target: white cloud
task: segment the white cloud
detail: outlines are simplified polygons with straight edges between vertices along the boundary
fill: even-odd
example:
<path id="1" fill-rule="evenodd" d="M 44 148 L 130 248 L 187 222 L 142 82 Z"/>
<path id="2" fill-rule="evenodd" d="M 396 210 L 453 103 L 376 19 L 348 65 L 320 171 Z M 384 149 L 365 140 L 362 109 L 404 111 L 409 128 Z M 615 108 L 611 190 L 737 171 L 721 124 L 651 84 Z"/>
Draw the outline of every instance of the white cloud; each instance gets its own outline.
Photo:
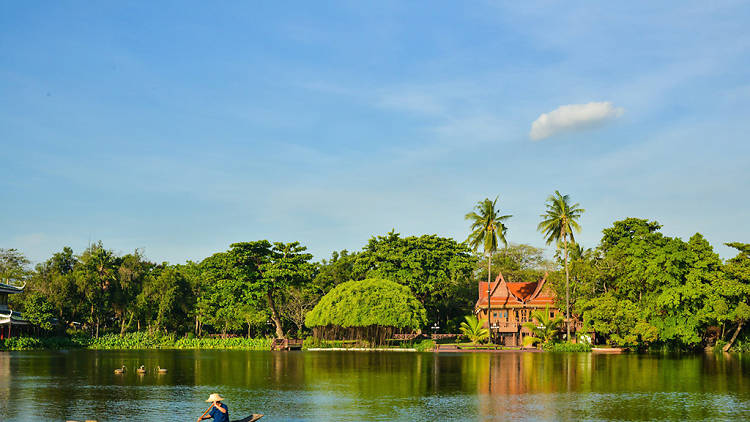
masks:
<path id="1" fill-rule="evenodd" d="M 532 123 L 531 127 L 530 136 L 532 140 L 539 140 L 547 138 L 560 133 L 575 131 L 598 125 L 608 120 L 616 118 L 623 114 L 624 109 L 619 107 L 614 107 L 611 102 L 591 102 L 586 104 L 575 104 L 563 105 L 548 113 L 543 113 Z"/>

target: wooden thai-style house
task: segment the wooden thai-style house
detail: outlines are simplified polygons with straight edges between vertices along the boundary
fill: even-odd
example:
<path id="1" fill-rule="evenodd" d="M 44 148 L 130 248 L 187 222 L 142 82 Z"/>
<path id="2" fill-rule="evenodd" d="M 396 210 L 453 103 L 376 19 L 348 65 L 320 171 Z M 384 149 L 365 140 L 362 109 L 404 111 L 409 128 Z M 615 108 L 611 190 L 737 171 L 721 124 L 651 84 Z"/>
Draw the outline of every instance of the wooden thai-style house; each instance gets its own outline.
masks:
<path id="1" fill-rule="evenodd" d="M 0 339 L 8 338 L 26 331 L 30 326 L 29 322 L 24 319 L 20 313 L 10 310 L 8 304 L 8 295 L 13 294 L 22 293 L 24 289 L 25 285 L 21 287 L 17 287 L 9 284 L 0 283 Z"/>
<path id="2" fill-rule="evenodd" d="M 493 342 L 506 346 L 522 346 L 524 337 L 532 334 L 523 324 L 532 321 L 531 313 L 537 310 L 549 312 L 549 316 L 554 317 L 561 315 L 562 311 L 557 307 L 555 295 L 547 284 L 547 273 L 541 280 L 534 282 L 506 282 L 501 272 L 490 286 L 491 314 L 488 319 L 487 282 L 479 282 L 479 297 L 475 307 L 475 314 L 480 318 L 485 320 L 485 327 L 490 328 Z M 574 321 L 571 325 L 571 337 L 575 338 L 572 333 L 580 328 L 581 324 Z"/>

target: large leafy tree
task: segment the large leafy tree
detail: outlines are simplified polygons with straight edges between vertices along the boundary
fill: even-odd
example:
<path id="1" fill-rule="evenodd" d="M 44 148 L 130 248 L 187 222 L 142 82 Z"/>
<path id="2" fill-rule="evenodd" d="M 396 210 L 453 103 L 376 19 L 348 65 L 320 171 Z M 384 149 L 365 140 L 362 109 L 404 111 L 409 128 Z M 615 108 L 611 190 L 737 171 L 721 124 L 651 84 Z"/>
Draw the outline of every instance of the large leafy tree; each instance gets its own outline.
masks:
<path id="1" fill-rule="evenodd" d="M 354 338 L 376 344 L 381 344 L 396 330 L 417 330 L 426 323 L 426 313 L 424 308 L 407 287 L 389 280 L 369 278 L 361 281 L 353 281 L 342 283 L 325 295 L 306 317 L 305 325 L 314 329 L 314 335 L 318 338 Z"/>
<path id="2" fill-rule="evenodd" d="M 311 263 L 312 255 L 306 252 L 306 248 L 298 242 L 286 243 L 276 242 L 272 244 L 264 239 L 260 241 L 233 243 L 229 252 L 233 259 L 237 278 L 247 280 L 258 295 L 265 298 L 274 325 L 277 338 L 285 338 L 278 301 L 283 300 L 288 287 L 299 287 L 313 279 L 315 274 L 315 265 Z"/>
<path id="3" fill-rule="evenodd" d="M 386 235 L 371 238 L 361 253 L 358 254 L 353 266 L 353 271 L 357 279 L 367 278 L 384 278 L 407 286 L 425 307 L 430 321 L 438 321 L 445 326 L 449 324 L 456 326 L 458 321 L 471 307 L 474 291 L 471 285 L 471 277 L 475 260 L 468 248 L 452 239 L 431 235 L 401 237 L 394 230 Z"/>
<path id="4" fill-rule="evenodd" d="M 35 326 L 46 330 L 50 330 L 53 328 L 54 308 L 43 294 L 38 292 L 33 292 L 25 296 L 23 306 L 24 304 L 24 309 L 23 314 L 25 319 Z"/>
<path id="5" fill-rule="evenodd" d="M 183 333 L 189 328 L 189 314 L 194 302 L 189 282 L 177 267 L 171 266 L 163 263 L 154 277 L 150 277 L 143 286 L 141 302 L 145 304 L 156 331 L 161 329 L 167 332 L 174 332 Z"/>
<path id="6" fill-rule="evenodd" d="M 249 305 L 258 305 L 258 298 L 254 288 L 254 283 L 257 276 L 247 271 L 237 268 L 236 259 L 231 252 L 219 252 L 205 259 L 199 264 L 201 281 L 199 285 L 193 285 L 192 289 L 197 295 L 197 300 L 195 312 L 196 326 L 196 334 L 200 335 L 204 324 L 211 326 L 215 329 L 220 329 L 222 333 L 240 328 L 244 319 L 241 310 L 246 310 Z"/>
<path id="7" fill-rule="evenodd" d="M 358 256 L 358 253 L 350 253 L 346 250 L 339 251 L 333 251 L 329 260 L 323 259 L 319 265 L 313 284 L 313 288 L 319 293 L 323 295 L 338 285 L 344 282 L 350 281 L 356 278 L 354 272 L 354 264 Z"/>
<path id="8" fill-rule="evenodd" d="M 533 282 L 538 281 L 545 273 L 554 271 L 554 263 L 545 258 L 544 249 L 535 247 L 527 244 L 515 244 L 511 243 L 506 247 L 501 249 L 492 257 L 491 272 L 493 274 L 502 273 L 506 281 L 511 282 Z M 486 278 L 488 267 L 485 259 L 477 261 L 475 272 L 480 279 Z"/>
<path id="9" fill-rule="evenodd" d="M 4 249 L 0 248 L 0 283 L 7 284 L 24 281 L 29 274 L 27 266 L 30 262 L 22 253 L 15 249 Z"/>
<path id="10" fill-rule="evenodd" d="M 511 215 L 502 215 L 497 205 L 498 197 L 493 201 L 486 198 L 475 205 L 474 211 L 470 212 L 465 215 L 465 219 L 471 222 L 471 232 L 466 241 L 466 243 L 476 252 L 481 247 L 487 260 L 488 270 L 487 278 L 488 318 L 491 318 L 490 288 L 491 280 L 491 268 L 492 256 L 497 249 L 500 243 L 507 246 L 506 234 L 508 229 L 503 222 L 513 216 Z"/>
<path id="11" fill-rule="evenodd" d="M 730 339 L 724 347 L 724 351 L 728 351 L 732 346 L 734 342 L 745 325 L 750 319 L 750 244 L 736 242 L 726 244 L 738 250 L 738 255 L 730 259 L 725 264 L 724 269 L 727 275 L 726 283 L 722 289 L 722 293 L 726 298 L 729 305 L 726 319 L 730 322 L 736 324 L 735 329 Z"/>
<path id="12" fill-rule="evenodd" d="M 145 282 L 156 265 L 146 260 L 141 251 L 135 250 L 133 253 L 122 256 L 118 260 L 116 277 L 117 283 L 114 284 L 111 295 L 111 301 L 113 310 L 116 317 L 120 322 L 120 336 L 123 336 L 130 326 L 139 309 L 137 309 L 138 303 L 137 298 L 139 294 L 143 289 Z"/>
<path id="13" fill-rule="evenodd" d="M 89 309 L 89 324 L 95 328 L 94 334 L 98 338 L 100 327 L 105 320 L 111 296 L 112 286 L 117 280 L 117 259 L 113 252 L 104 248 L 100 241 L 85 250 L 78 259 L 79 263 L 76 267 L 75 276 L 78 289 L 82 292 Z"/>
<path id="14" fill-rule="evenodd" d="M 568 257 L 568 242 L 575 243 L 574 232 L 580 232 L 580 227 L 577 221 L 585 210 L 579 207 L 579 203 L 571 204 L 569 195 L 563 195 L 558 191 L 554 191 L 556 192 L 548 197 L 546 205 L 547 209 L 545 213 L 541 215 L 542 220 L 538 226 L 538 230 L 542 232 L 546 239 L 548 245 L 554 242 L 563 244 L 564 252 L 564 262 L 566 277 L 566 327 L 567 339 L 570 340 L 570 295 L 569 280 Z"/>
<path id="15" fill-rule="evenodd" d="M 81 294 L 77 286 L 74 271 L 78 263 L 71 247 L 64 247 L 62 251 L 54 253 L 52 257 L 46 261 L 37 265 L 32 280 L 33 290 L 42 293 L 48 302 L 52 306 L 60 328 L 65 328 L 86 311 L 81 300 Z"/>

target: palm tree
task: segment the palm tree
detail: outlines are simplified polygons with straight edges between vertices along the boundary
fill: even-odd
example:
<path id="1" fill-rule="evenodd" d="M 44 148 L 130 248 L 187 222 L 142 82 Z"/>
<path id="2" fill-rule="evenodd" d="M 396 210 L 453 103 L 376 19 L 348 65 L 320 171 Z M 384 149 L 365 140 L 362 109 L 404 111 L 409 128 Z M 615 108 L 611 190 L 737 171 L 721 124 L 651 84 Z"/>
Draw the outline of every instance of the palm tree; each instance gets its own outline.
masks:
<path id="1" fill-rule="evenodd" d="M 485 321 L 477 318 L 475 315 L 470 315 L 465 317 L 465 322 L 462 322 L 460 326 L 460 331 L 475 345 L 481 341 L 487 339 L 489 336 L 489 330 L 483 327 Z"/>
<path id="2" fill-rule="evenodd" d="M 533 311 L 531 315 L 532 321 L 523 324 L 524 327 L 531 331 L 533 337 L 527 337 L 523 340 L 529 339 L 530 344 L 537 342 L 544 344 L 551 342 L 559 332 L 559 327 L 563 320 L 561 314 L 554 318 L 550 317 L 549 306 L 548 306 L 545 311 L 537 310 Z"/>
<path id="3" fill-rule="evenodd" d="M 564 258 L 566 278 L 566 331 L 567 335 L 566 339 L 570 341 L 570 303 L 569 298 L 570 294 L 569 283 L 568 254 L 568 242 L 575 242 L 573 231 L 580 232 L 581 229 L 577 221 L 585 210 L 579 207 L 578 203 L 571 205 L 569 195 L 562 195 L 556 190 L 554 194 L 549 196 L 546 203 L 547 208 L 546 213 L 540 216 L 543 220 L 538 224 L 538 229 L 546 238 L 547 245 L 551 244 L 554 240 L 558 245 L 562 241 L 564 249 Z"/>
<path id="4" fill-rule="evenodd" d="M 497 207 L 498 197 L 493 202 L 487 198 L 477 203 L 474 211 L 466 214 L 464 219 L 472 221 L 471 229 L 472 231 L 466 241 L 475 252 L 478 251 L 480 245 L 483 246 L 484 253 L 487 258 L 488 270 L 487 296 L 488 304 L 488 328 L 491 323 L 490 285 L 491 281 L 491 267 L 492 255 L 497 249 L 500 242 L 507 246 L 507 242 L 505 236 L 507 228 L 502 221 L 509 219 L 513 215 L 501 215 L 500 211 Z"/>

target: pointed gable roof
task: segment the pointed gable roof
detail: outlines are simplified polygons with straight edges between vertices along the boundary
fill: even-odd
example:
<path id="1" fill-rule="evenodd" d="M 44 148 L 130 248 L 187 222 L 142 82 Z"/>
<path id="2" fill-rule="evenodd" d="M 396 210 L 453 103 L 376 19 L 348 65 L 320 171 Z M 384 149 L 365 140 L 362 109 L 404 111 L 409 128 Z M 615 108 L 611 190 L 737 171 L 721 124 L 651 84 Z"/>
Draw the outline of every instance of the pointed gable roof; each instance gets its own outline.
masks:
<path id="1" fill-rule="evenodd" d="M 490 284 L 490 295 L 492 306 L 496 305 L 501 307 L 510 305 L 543 304 L 554 304 L 554 296 L 546 284 L 548 273 L 546 273 L 541 280 L 534 282 L 506 282 L 501 272 L 499 273 L 494 282 Z M 479 297 L 475 308 L 487 307 L 487 282 L 479 282 Z"/>

